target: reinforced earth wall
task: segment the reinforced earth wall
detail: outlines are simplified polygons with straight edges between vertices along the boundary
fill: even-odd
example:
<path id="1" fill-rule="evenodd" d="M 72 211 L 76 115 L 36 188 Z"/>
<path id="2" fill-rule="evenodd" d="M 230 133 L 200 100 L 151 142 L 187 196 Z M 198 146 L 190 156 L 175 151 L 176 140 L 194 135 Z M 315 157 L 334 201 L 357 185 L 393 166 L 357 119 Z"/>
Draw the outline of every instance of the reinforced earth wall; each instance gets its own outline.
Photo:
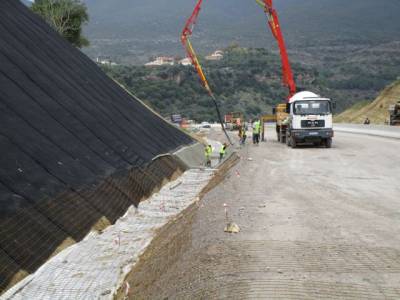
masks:
<path id="1" fill-rule="evenodd" d="M 166 122 L 129 94 L 100 70 L 97 65 L 61 37 L 37 16 L 17 0 L 0 0 L 0 292 L 35 270 L 50 257 L 67 246 L 82 239 L 92 228 L 99 230 L 116 221 L 131 204 L 135 205 L 169 179 L 186 169 L 180 161 L 169 156 L 162 156 L 194 142 L 190 137 Z"/>

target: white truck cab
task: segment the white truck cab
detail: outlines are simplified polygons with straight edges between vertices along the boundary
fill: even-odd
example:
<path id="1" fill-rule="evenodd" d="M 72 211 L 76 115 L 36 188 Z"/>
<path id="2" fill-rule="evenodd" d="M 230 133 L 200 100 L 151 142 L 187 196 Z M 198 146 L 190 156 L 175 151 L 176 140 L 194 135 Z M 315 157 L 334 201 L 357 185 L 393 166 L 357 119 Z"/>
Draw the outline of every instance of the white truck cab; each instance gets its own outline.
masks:
<path id="1" fill-rule="evenodd" d="M 287 110 L 289 114 L 288 121 L 288 127 L 286 133 L 286 143 L 294 148 L 297 144 L 304 143 L 311 143 L 317 145 L 324 145 L 328 148 L 330 148 L 332 144 L 332 138 L 334 134 L 333 129 L 332 111 L 333 107 L 331 99 L 323 98 L 316 94 L 308 91 L 303 91 L 296 94 L 289 99 Z"/>

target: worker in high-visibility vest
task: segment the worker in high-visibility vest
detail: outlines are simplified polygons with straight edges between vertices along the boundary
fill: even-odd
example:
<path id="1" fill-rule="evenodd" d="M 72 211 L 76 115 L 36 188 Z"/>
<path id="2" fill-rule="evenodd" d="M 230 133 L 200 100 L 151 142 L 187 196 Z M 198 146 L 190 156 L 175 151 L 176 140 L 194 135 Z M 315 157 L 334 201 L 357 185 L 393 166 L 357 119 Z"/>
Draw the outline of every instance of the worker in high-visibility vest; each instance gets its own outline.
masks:
<path id="1" fill-rule="evenodd" d="M 211 145 L 207 145 L 205 148 L 205 152 L 206 166 L 211 167 L 211 161 L 212 147 Z"/>
<path id="2" fill-rule="evenodd" d="M 261 123 L 258 119 L 254 121 L 253 126 L 253 144 L 257 144 L 258 146 L 259 142 L 261 129 Z"/>
<path id="3" fill-rule="evenodd" d="M 221 148 L 219 154 L 219 162 L 221 162 L 224 157 L 226 153 L 227 144 L 225 143 L 224 143 Z"/>

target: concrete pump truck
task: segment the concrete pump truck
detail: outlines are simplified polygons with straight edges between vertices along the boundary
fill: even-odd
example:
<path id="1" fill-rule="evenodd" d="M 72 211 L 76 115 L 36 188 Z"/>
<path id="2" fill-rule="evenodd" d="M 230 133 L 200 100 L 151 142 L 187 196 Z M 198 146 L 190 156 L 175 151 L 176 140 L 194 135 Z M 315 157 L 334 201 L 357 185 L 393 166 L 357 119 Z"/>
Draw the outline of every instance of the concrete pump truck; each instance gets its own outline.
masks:
<path id="1" fill-rule="evenodd" d="M 285 112 L 284 114 L 277 112 L 277 118 L 276 129 L 279 141 L 284 142 L 289 146 L 294 148 L 301 143 L 310 143 L 316 145 L 323 145 L 327 148 L 330 148 L 332 144 L 332 139 L 334 134 L 333 130 L 332 111 L 332 101 L 327 98 L 323 98 L 318 95 L 311 92 L 304 91 L 294 94 L 285 106 Z M 275 110 L 279 110 L 279 106 Z"/>
<path id="2" fill-rule="evenodd" d="M 297 90 L 284 39 L 281 29 L 278 14 L 273 5 L 273 0 L 255 0 L 263 9 L 268 19 L 268 24 L 271 31 L 278 44 L 279 48 L 282 65 L 283 84 L 289 89 L 289 94 L 285 103 L 279 104 L 274 110 L 276 117 L 276 129 L 278 140 L 294 148 L 301 143 L 323 144 L 329 149 L 332 144 L 333 131 L 332 120 L 332 101 L 327 98 L 323 98 L 316 94 L 305 91 L 297 93 Z M 189 39 L 192 34 L 194 27 L 200 11 L 203 0 L 198 0 L 196 5 L 192 14 L 186 23 L 181 36 L 181 40 L 186 50 L 187 54 L 198 73 L 202 83 L 216 105 L 218 114 L 219 114 L 218 106 L 214 95 L 211 90 L 198 59 Z M 220 118 L 222 127 L 223 126 L 221 118 Z"/>

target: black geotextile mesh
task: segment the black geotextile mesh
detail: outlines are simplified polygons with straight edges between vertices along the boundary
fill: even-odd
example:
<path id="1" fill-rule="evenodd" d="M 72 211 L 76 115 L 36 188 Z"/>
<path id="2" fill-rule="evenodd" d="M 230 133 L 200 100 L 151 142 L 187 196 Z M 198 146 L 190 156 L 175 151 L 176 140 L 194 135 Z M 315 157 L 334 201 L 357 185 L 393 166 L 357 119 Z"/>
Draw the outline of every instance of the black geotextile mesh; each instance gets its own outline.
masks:
<path id="1" fill-rule="evenodd" d="M 101 221 L 105 224 L 114 223 L 130 205 L 135 204 L 160 186 L 163 180 L 170 177 L 178 170 L 183 170 L 184 166 L 169 156 L 151 161 L 155 156 L 173 151 L 179 147 L 193 142 L 191 138 L 167 123 L 150 111 L 104 74 L 93 62 L 67 42 L 17 0 L 0 0 L 0 9 L 0 289 L 4 289 L 18 272 L 34 272 L 63 242 L 81 240 L 90 229 Z"/>
<path id="2" fill-rule="evenodd" d="M 60 194 L 55 198 L 49 198 L 34 202 L 21 205 L 18 201 L 25 199 L 16 195 L 12 195 L 16 199 L 10 198 L 1 200 L 13 201 L 22 207 L 16 208 L 14 214 L 9 214 L 0 218 L 0 292 L 4 291 L 11 283 L 17 283 L 16 274 L 22 278 L 20 274 L 32 273 L 50 257 L 60 246 L 64 247 L 83 238 L 92 229 L 100 230 L 113 223 L 126 212 L 130 205 L 137 206 L 140 201 L 148 197 L 154 192 L 160 189 L 163 183 L 186 170 L 186 166 L 178 159 L 173 156 L 163 156 L 143 165 L 120 172 L 116 172 L 91 188 L 84 189 L 77 191 L 69 190 Z M 7 189 L 0 183 L 1 190 Z"/>

